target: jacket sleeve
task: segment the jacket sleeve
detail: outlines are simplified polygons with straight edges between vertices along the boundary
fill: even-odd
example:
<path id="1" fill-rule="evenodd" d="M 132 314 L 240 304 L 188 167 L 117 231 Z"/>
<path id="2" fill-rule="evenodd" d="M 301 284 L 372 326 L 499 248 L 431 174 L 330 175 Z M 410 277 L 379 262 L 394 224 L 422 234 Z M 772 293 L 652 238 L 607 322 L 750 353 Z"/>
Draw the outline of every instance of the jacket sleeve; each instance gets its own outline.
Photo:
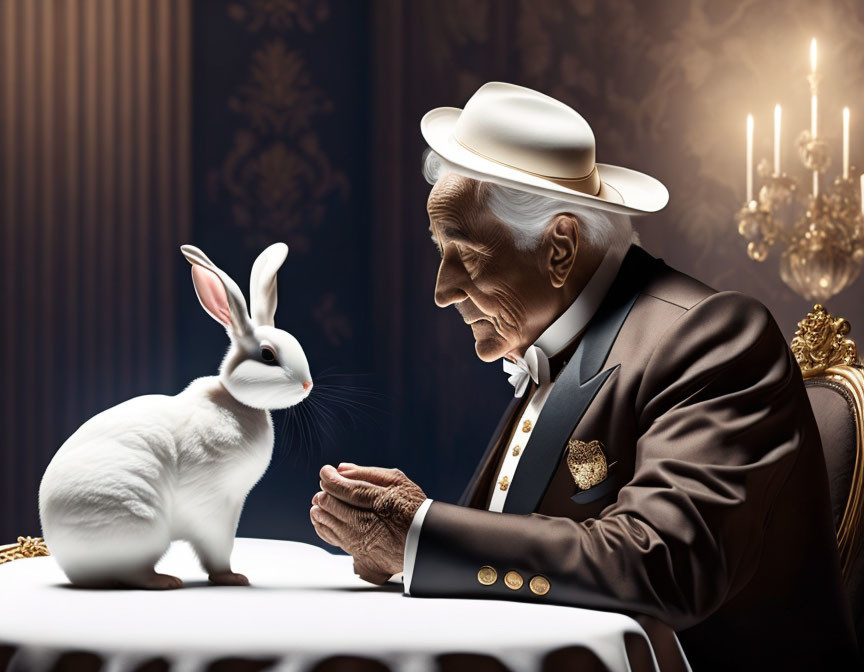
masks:
<path id="1" fill-rule="evenodd" d="M 755 570 L 761 552 L 761 532 L 770 517 L 772 503 L 794 466 L 805 431 L 816 431 L 798 367 L 770 313 L 757 301 L 736 292 L 711 294 L 667 327 L 647 365 L 634 402 L 638 431 L 635 474 L 598 518 L 580 522 L 535 514 L 525 516 L 487 512 L 436 502 L 430 507 L 420 532 L 411 595 L 510 598 L 641 613 L 658 618 L 679 631 L 703 620 L 745 585 Z M 490 586 L 478 581 L 478 571 L 485 566 L 494 567 L 497 578 Z M 514 590 L 502 578 L 511 569 L 523 577 L 524 584 Z M 536 575 L 538 592 L 529 583 Z M 542 594 L 545 579 L 550 588 Z"/>

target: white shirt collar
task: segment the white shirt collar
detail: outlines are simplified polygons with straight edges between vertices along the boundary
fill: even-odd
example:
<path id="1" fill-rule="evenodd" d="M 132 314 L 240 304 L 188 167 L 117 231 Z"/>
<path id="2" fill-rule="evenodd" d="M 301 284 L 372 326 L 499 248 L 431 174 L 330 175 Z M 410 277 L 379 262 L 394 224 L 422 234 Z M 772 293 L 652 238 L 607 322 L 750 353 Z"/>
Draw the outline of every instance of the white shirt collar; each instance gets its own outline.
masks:
<path id="1" fill-rule="evenodd" d="M 546 356 L 551 358 L 561 351 L 579 335 L 596 312 L 611 286 L 619 270 L 624 257 L 630 246 L 629 241 L 609 248 L 591 278 L 570 306 L 539 336 L 534 345 L 541 349 Z"/>

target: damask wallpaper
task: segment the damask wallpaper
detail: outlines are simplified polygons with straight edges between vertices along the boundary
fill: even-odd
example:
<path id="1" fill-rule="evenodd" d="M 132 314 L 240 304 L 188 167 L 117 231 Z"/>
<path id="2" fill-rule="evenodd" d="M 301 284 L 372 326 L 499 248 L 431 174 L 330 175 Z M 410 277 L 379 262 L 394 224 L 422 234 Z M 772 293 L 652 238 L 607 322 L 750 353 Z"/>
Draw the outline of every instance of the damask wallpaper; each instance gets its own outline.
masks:
<path id="1" fill-rule="evenodd" d="M 309 501 L 317 488 L 317 472 L 324 460 L 349 459 L 348 455 L 371 459 L 376 438 L 387 435 L 389 404 L 375 374 L 373 332 L 369 181 L 370 146 L 367 131 L 369 97 L 367 3 L 257 0 L 200 1 L 195 6 L 194 148 L 195 212 L 194 242 L 236 278 L 246 278 L 253 258 L 268 244 L 281 240 L 290 245 L 289 257 L 279 275 L 279 303 L 275 324 L 296 336 L 306 352 L 317 388 L 310 402 L 274 416 L 278 441 L 271 469 L 247 501 L 241 535 L 317 540 L 308 521 Z M 226 345 L 224 333 L 200 310 L 191 287 L 182 287 L 181 348 L 192 354 L 181 366 L 184 380 L 216 371 Z"/>
<path id="2" fill-rule="evenodd" d="M 839 153 L 841 107 L 852 107 L 852 164 L 864 165 L 864 4 L 853 0 L 655 0 L 193 0 L 187 14 L 163 12 L 164 2 L 116 4 L 135 9 L 128 17 L 110 0 L 64 3 L 0 0 L 7 34 L 0 105 L 5 127 L 2 177 L 6 305 L 25 315 L 23 333 L 4 328 L 3 538 L 36 533 L 35 494 L 42 468 L 66 435 L 95 411 L 146 391 L 175 393 L 194 377 L 214 373 L 226 346 L 224 333 L 200 310 L 176 245 L 192 241 L 236 278 L 246 277 L 251 261 L 265 244 L 282 239 L 292 248 L 280 278 L 277 323 L 300 339 L 317 382 L 313 402 L 276 416 L 277 448 L 272 466 L 247 503 L 239 534 L 318 541 L 306 517 L 321 463 L 344 460 L 400 467 L 437 499 L 457 498 L 511 393 L 501 369 L 476 359 L 471 335 L 454 311 L 439 311 L 432 300 L 438 257 L 427 231 L 419 120 L 433 106 L 461 106 L 484 81 L 503 80 L 539 89 L 576 107 L 595 129 L 598 160 L 649 172 L 668 185 L 672 199 L 664 212 L 635 222 L 646 250 L 716 288 L 744 291 L 766 303 L 788 337 L 810 306 L 780 282 L 775 250 L 762 265 L 748 259 L 732 218 L 744 197 L 744 116 L 755 115 L 757 157 L 770 156 L 772 105 L 782 103 L 788 130 L 807 127 L 807 45 L 812 36 L 819 38 L 824 136 Z M 68 235 L 32 288 L 16 280 L 35 264 L 40 235 Z M 860 281 L 827 303 L 864 335 Z M 58 332 L 78 308 L 95 319 L 70 332 L 66 351 L 39 348 L 47 328 Z M 146 331 L 127 309 L 129 291 L 148 307 Z M 19 49 L 40 30 L 62 33 L 60 41 Z M 36 383 L 42 375 L 60 384 L 50 395 Z M 74 396 L 77 380 L 87 381 L 85 394 Z M 134 101 L 148 102 L 129 115 Z"/>

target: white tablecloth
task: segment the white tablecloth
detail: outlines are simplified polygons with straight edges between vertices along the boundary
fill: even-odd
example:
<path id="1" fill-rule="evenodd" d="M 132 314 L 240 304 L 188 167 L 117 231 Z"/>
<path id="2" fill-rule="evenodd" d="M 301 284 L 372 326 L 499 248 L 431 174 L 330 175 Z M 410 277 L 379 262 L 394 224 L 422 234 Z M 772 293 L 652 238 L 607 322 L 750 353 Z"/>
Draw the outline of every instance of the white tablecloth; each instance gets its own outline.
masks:
<path id="1" fill-rule="evenodd" d="M 496 600 L 431 599 L 404 597 L 399 586 L 374 587 L 353 575 L 351 557 L 331 554 L 315 546 L 291 542 L 241 538 L 236 541 L 231 567 L 249 577 L 252 587 L 210 587 L 187 544 L 175 543 L 156 569 L 183 578 L 186 588 L 159 593 L 135 590 L 90 590 L 71 587 L 52 557 L 20 559 L 0 566 L 0 644 L 11 671 L 39 672 L 76 659 L 104 672 L 130 672 L 137 669 L 204 670 L 221 659 L 221 669 L 230 669 L 229 658 L 240 668 L 301 672 L 314 669 L 360 669 L 338 655 L 377 660 L 371 669 L 417 672 L 458 667 L 459 659 L 440 655 L 459 653 L 492 657 L 512 671 L 540 671 L 547 653 L 568 649 L 587 664 L 578 669 L 658 670 L 658 657 L 666 669 L 689 669 L 671 630 L 656 657 L 644 628 L 629 616 L 569 607 Z M 654 646 L 663 638 L 663 628 L 654 622 L 660 635 L 652 634 Z M 160 667 L 145 667 L 153 658 L 161 658 Z M 243 668 L 242 661 L 258 661 L 255 666 Z M 477 658 L 477 670 L 489 659 Z"/>

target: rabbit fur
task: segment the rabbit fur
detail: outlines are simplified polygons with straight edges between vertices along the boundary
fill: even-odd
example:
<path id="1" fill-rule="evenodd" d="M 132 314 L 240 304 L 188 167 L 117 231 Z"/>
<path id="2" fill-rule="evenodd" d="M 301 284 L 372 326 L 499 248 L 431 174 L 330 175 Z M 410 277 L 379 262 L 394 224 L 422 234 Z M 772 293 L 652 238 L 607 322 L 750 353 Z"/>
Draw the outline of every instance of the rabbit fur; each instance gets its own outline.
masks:
<path id="1" fill-rule="evenodd" d="M 123 402 L 89 419 L 59 448 L 44 473 L 39 492 L 40 519 L 48 548 L 71 582 L 83 586 L 122 586 L 159 589 L 183 586 L 179 578 L 156 573 L 154 568 L 173 540 L 189 541 L 213 583 L 246 586 L 246 577 L 231 571 L 230 558 L 238 522 L 246 496 L 265 472 L 272 456 L 274 433 L 269 410 L 293 406 L 307 397 L 313 385 L 304 350 L 293 336 L 273 326 L 276 307 L 276 274 L 286 258 L 288 247 L 280 242 L 265 249 L 254 263 L 250 281 L 251 318 L 239 286 L 196 247 L 187 245 L 180 249 L 192 266 L 193 283 L 202 308 L 225 327 L 231 342 L 217 375 L 196 379 L 176 396 L 146 395 Z"/>

